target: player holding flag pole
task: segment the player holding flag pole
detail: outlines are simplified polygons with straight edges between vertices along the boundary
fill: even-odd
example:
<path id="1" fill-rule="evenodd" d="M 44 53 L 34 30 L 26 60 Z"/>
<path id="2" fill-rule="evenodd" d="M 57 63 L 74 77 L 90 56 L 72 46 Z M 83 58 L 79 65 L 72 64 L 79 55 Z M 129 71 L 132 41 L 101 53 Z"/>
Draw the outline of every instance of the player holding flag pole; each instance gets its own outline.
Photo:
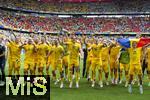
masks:
<path id="1" fill-rule="evenodd" d="M 117 41 L 123 46 L 127 48 L 128 48 L 129 53 L 130 57 L 130 61 L 129 66 L 130 64 L 129 73 L 129 81 L 128 92 L 131 93 L 132 93 L 132 86 L 131 84 L 133 80 L 135 72 L 138 76 L 140 85 L 139 90 L 140 90 L 140 94 L 143 94 L 142 78 L 142 69 L 141 64 L 142 50 L 144 50 L 148 45 L 149 47 L 150 43 L 149 45 L 150 42 L 143 42 L 142 45 L 138 45 L 141 44 L 141 38 L 139 42 L 139 39 L 121 39 Z"/>

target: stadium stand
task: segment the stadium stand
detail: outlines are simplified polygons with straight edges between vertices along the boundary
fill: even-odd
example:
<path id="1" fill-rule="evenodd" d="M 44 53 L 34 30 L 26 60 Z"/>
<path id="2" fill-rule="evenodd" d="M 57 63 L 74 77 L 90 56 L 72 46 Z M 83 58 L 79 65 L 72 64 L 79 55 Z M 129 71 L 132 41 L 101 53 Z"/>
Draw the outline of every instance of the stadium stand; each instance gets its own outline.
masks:
<path id="1" fill-rule="evenodd" d="M 99 32 L 121 32 L 119 33 L 128 32 L 149 32 L 150 30 L 150 20 L 148 16 L 140 17 L 134 16 L 136 17 L 125 17 L 127 16 L 121 17 L 98 17 L 94 18 L 80 17 L 76 17 L 62 18 L 58 16 L 44 17 L 37 16 L 31 15 L 22 14 L 14 13 L 9 13 L 5 11 L 1 11 L 0 16 L 0 26 L 2 27 L 19 30 L 26 30 L 30 32 L 57 32 L 61 30 L 62 29 L 68 30 L 70 32 L 75 32 L 90 33 L 88 34 Z"/>
<path id="2" fill-rule="evenodd" d="M 71 2 L 66 3 L 62 2 L 60 3 L 55 0 L 11 0 L 11 3 L 10 0 L 1 0 L 0 2 L 0 6 L 2 7 L 15 9 L 24 10 L 33 11 L 44 12 L 48 12 L 53 13 L 51 12 L 68 13 L 103 13 L 101 14 L 106 13 L 130 13 L 137 12 L 135 13 L 144 12 L 150 12 L 150 8 L 149 6 L 150 2 L 147 1 L 149 0 L 134 0 L 128 2 L 128 1 L 120 0 L 118 3 L 118 0 L 107 0 L 110 2 L 95 2 L 91 3 L 83 2 L 85 3 L 80 3 L 80 6 L 79 3 L 69 3 Z M 56 0 L 59 1 L 61 1 L 60 0 Z M 128 3 L 126 3 L 127 1 Z M 42 2 L 42 6 L 41 4 Z M 62 1 L 64 0 L 61 0 Z"/>

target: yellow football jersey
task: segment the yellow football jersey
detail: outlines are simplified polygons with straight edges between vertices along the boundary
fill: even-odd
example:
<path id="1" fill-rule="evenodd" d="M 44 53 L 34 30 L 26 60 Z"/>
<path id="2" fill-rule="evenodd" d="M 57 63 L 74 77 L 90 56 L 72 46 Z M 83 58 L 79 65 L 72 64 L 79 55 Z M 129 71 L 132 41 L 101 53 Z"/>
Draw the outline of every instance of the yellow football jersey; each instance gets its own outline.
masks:
<path id="1" fill-rule="evenodd" d="M 107 60 L 109 60 L 109 47 L 102 47 L 101 52 L 101 59 L 102 61 Z"/>
<path id="2" fill-rule="evenodd" d="M 79 58 L 79 56 L 81 45 L 78 43 L 74 43 L 76 44 L 71 43 L 69 50 L 70 48 L 70 59 L 75 59 Z"/>
<path id="3" fill-rule="evenodd" d="M 35 51 L 34 50 L 34 45 L 26 44 L 28 45 L 24 45 L 23 47 L 25 51 L 25 60 L 33 60 L 34 59 L 34 55 L 33 57 Z"/>
<path id="4" fill-rule="evenodd" d="M 67 43 L 66 41 L 68 51 L 70 51 L 72 48 L 72 43 L 73 42 L 69 41 Z"/>
<path id="5" fill-rule="evenodd" d="M 132 48 L 129 48 L 130 58 L 130 63 L 135 64 L 139 64 L 141 59 L 141 54 L 142 48 L 134 48 L 136 49 Z"/>
<path id="6" fill-rule="evenodd" d="M 52 45 L 50 43 L 48 46 L 48 52 L 50 53 L 52 50 Z M 51 58 L 51 53 L 48 58 L 48 60 L 51 60 L 52 56 Z"/>
<path id="7" fill-rule="evenodd" d="M 64 56 L 68 56 L 69 54 L 69 49 L 67 45 L 65 45 L 67 44 L 63 45 L 64 52 Z"/>
<path id="8" fill-rule="evenodd" d="M 33 44 L 35 45 L 35 52 L 33 52 L 33 55 L 35 59 L 38 59 L 38 55 L 39 55 L 37 51 L 36 50 L 38 48 L 38 44 Z"/>
<path id="9" fill-rule="evenodd" d="M 55 52 L 54 57 L 55 60 L 61 59 L 62 55 L 63 57 L 64 50 L 62 46 L 60 45 L 54 48 L 54 54 Z"/>
<path id="10" fill-rule="evenodd" d="M 93 59 L 94 58 L 100 58 L 100 54 L 102 45 L 101 44 L 95 45 L 97 44 L 93 44 L 91 48 L 92 52 Z"/>
<path id="11" fill-rule="evenodd" d="M 46 55 L 49 49 L 48 45 L 44 43 L 43 45 L 42 43 L 38 45 L 37 48 L 37 52 L 39 57 L 46 57 Z"/>
<path id="12" fill-rule="evenodd" d="M 55 48 L 56 46 L 54 44 L 51 48 L 51 51 L 50 58 L 53 58 L 55 57 Z M 55 59 L 51 59 L 53 60 Z"/>
<path id="13" fill-rule="evenodd" d="M 88 49 L 88 54 L 87 58 L 91 58 L 92 57 L 92 53 L 91 46 L 93 44 L 88 43 L 87 46 L 87 47 L 89 50 Z"/>
<path id="14" fill-rule="evenodd" d="M 119 46 L 114 46 L 116 47 L 112 47 L 110 51 L 110 56 L 111 60 L 116 60 L 120 51 L 121 47 Z"/>
<path id="15" fill-rule="evenodd" d="M 150 62 L 150 48 L 147 48 L 147 59 L 146 59 L 149 64 Z"/>
<path id="16" fill-rule="evenodd" d="M 9 55 L 10 59 L 20 59 L 21 50 L 20 45 L 14 42 L 9 42 L 11 43 L 7 44 L 7 46 L 9 50 Z"/>

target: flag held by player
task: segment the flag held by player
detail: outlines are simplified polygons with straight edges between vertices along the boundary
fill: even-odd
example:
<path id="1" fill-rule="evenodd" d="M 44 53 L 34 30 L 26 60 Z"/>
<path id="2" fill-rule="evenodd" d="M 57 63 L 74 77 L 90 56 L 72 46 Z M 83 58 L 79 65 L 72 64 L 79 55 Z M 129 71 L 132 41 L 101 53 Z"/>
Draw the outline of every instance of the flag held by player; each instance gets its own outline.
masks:
<path id="1" fill-rule="evenodd" d="M 138 47 L 142 47 L 150 43 L 150 38 L 141 38 L 138 43 L 137 46 Z"/>
<path id="2" fill-rule="evenodd" d="M 127 48 L 130 48 L 130 42 L 129 38 L 120 38 L 117 40 L 120 45 Z"/>

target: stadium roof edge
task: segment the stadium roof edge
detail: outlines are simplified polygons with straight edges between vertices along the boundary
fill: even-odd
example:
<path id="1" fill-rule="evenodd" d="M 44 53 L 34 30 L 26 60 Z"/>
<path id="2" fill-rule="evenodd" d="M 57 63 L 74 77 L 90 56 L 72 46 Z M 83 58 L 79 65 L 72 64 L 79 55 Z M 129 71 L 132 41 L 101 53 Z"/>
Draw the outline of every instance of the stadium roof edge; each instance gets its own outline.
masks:
<path id="1" fill-rule="evenodd" d="M 20 13 L 18 12 L 22 13 L 31 14 L 46 15 L 44 16 L 49 15 L 70 15 L 74 16 L 89 15 L 100 15 L 98 16 L 103 15 L 150 15 L 150 12 L 125 12 L 127 13 L 123 12 L 111 12 L 99 13 L 95 12 L 87 13 L 73 13 L 75 14 L 67 13 L 54 12 L 48 13 L 50 12 L 42 12 L 27 10 L 13 8 L 5 7 L 0 6 L 0 9 L 6 11 L 11 11 L 16 12 Z"/>

